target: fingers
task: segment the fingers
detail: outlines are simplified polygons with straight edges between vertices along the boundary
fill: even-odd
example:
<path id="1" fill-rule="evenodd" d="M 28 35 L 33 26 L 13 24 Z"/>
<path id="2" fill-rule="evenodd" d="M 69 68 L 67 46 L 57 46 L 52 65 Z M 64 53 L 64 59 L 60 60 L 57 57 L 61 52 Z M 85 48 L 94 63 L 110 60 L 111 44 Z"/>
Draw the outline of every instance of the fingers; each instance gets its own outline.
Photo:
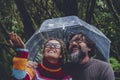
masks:
<path id="1" fill-rule="evenodd" d="M 10 39 L 9 42 L 12 47 L 14 47 L 14 42 L 15 44 L 14 37 L 14 33 L 12 32 L 10 33 L 9 34 Z"/>
<path id="2" fill-rule="evenodd" d="M 11 41 L 15 41 L 16 37 L 17 39 L 17 34 L 13 32 L 11 32 L 10 34 L 9 32 L 10 39 Z"/>
<path id="3" fill-rule="evenodd" d="M 37 62 L 29 61 L 28 60 L 27 67 L 32 68 L 37 68 L 38 64 Z"/>
<path id="4" fill-rule="evenodd" d="M 10 42 L 9 40 L 11 46 L 15 48 L 25 48 L 25 47 L 24 43 L 21 39 L 16 33 L 12 32 L 10 33 L 9 34 L 10 38 Z"/>
<path id="5" fill-rule="evenodd" d="M 11 40 L 9 40 L 10 46 L 14 47 L 14 46 Z"/>
<path id="6" fill-rule="evenodd" d="M 25 44 L 24 43 L 20 37 L 18 37 L 18 41 L 22 48 L 25 48 Z"/>

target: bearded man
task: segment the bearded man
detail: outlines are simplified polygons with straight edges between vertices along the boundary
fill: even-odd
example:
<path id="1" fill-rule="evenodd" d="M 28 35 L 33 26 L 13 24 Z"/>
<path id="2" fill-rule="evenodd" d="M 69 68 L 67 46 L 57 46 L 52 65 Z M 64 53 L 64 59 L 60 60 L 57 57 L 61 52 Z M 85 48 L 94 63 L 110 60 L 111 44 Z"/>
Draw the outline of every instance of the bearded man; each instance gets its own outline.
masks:
<path id="1" fill-rule="evenodd" d="M 64 65 L 65 70 L 67 70 L 68 74 L 69 72 L 71 76 L 72 74 L 73 80 L 115 80 L 113 69 L 111 67 L 109 63 L 96 59 L 95 59 L 92 57 L 95 53 L 95 43 L 87 37 L 81 33 L 80 34 L 76 34 L 72 36 L 69 42 L 68 47 L 68 51 L 70 55 L 70 62 L 68 63 L 66 63 L 65 67 Z"/>

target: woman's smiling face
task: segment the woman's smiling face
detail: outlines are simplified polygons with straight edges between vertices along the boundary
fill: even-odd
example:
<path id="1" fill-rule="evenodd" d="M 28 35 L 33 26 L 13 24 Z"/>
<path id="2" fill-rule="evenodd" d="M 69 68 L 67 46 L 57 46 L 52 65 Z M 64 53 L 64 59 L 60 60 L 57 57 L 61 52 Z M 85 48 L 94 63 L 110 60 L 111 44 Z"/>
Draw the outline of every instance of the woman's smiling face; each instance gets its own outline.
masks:
<path id="1" fill-rule="evenodd" d="M 49 59 L 53 59 L 58 60 L 61 56 L 61 44 L 56 40 L 51 40 L 49 41 L 45 44 L 45 45 L 43 54 L 45 58 Z"/>

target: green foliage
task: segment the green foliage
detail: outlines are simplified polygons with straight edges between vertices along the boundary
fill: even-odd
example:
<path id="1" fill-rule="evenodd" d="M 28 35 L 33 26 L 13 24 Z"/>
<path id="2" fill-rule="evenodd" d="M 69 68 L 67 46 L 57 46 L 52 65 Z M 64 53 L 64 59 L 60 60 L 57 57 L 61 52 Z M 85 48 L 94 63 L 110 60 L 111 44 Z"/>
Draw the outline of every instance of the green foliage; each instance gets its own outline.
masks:
<path id="1" fill-rule="evenodd" d="M 12 75 L 12 61 L 13 55 L 10 54 L 9 51 L 6 50 L 8 50 L 7 47 L 8 46 L 2 45 L 0 43 L 0 53 L 1 51 L 0 56 L 0 72 L 1 70 L 0 75 L 0 80 L 6 80 L 10 79 Z M 2 79 L 1 78 L 2 76 Z"/>
<path id="2" fill-rule="evenodd" d="M 112 66 L 114 71 L 120 71 L 120 63 L 116 58 L 112 57 L 110 59 L 111 66 Z"/>
<path id="3" fill-rule="evenodd" d="M 12 18 L 11 23 L 12 21 L 11 31 L 16 32 L 19 36 L 23 36 L 20 34 L 23 33 L 23 29 L 24 29 L 23 25 L 20 20 L 17 20 L 20 18 L 14 18 L 16 17 Z"/>
<path id="4" fill-rule="evenodd" d="M 117 13 L 115 6 L 117 7 L 118 11 L 120 11 L 120 8 L 115 5 L 111 3 L 111 8 L 113 9 L 110 9 L 110 3 L 108 6 L 107 2 L 110 1 L 114 2 L 115 3 L 114 1 L 116 1 L 118 5 L 120 5 L 120 1 L 116 0 L 96 0 L 96 5 L 94 8 L 93 16 L 91 20 L 91 24 L 94 25 L 102 31 L 111 41 L 111 49 L 110 51 L 112 58 L 110 58 L 111 64 L 115 72 L 116 71 L 120 71 L 120 63 L 117 61 L 120 60 L 120 50 L 119 52 L 120 44 L 120 13 Z M 40 26 L 43 21 L 50 18 L 53 18 L 65 16 L 66 13 L 64 12 L 70 12 L 71 9 L 70 9 L 66 9 L 66 7 L 63 7 L 67 5 L 67 8 L 68 8 L 70 0 L 67 4 L 63 2 L 67 0 L 20 0 L 25 2 L 24 3 L 26 9 L 28 13 L 27 14 L 29 15 L 32 22 L 33 28 L 35 30 L 37 30 Z M 21 37 L 24 42 L 26 42 L 28 38 L 25 37 L 28 37 L 24 35 L 26 35 L 25 32 L 28 33 L 28 30 L 32 28 L 29 26 L 25 26 L 23 21 L 23 17 L 20 16 L 20 10 L 19 12 L 16 2 L 15 4 L 15 0 L 0 0 L 0 20 L 6 29 L 6 30 L 11 32 L 11 31 L 15 32 Z M 0 31 L 0 53 L 1 51 L 0 58 L 0 71 L 5 72 L 5 73 L 4 73 L 0 73 L 0 78 L 2 74 L 3 80 L 8 80 L 9 80 L 5 75 L 6 72 L 7 76 L 10 77 L 11 75 L 12 63 L 13 53 L 10 49 L 7 42 L 4 37 L 4 33 L 1 33 Z M 88 2 L 90 0 L 75 0 L 73 1 L 77 1 L 77 8 L 79 9 L 76 9 L 78 13 L 77 14 L 78 17 L 84 20 L 88 18 L 86 18 Z M 61 11 L 65 9 L 69 11 Z M 24 20 L 26 17 L 25 15 L 25 17 Z M 26 27 L 26 32 L 25 30 Z M 60 2 L 60 6 L 59 4 Z M 7 72 L 8 70 L 8 74 Z M 21 6 L 22 8 L 22 5 Z"/>

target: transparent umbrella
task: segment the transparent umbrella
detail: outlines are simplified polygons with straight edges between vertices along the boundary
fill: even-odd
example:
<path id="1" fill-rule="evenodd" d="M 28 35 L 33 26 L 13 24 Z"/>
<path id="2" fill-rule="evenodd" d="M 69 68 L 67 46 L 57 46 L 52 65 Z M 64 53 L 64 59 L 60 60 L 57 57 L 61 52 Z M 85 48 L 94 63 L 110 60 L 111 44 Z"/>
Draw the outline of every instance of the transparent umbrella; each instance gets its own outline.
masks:
<path id="1" fill-rule="evenodd" d="M 92 40 L 94 41 L 99 52 L 100 53 L 96 54 L 96 57 L 100 59 L 105 61 L 109 61 L 109 57 L 110 45 L 111 41 L 98 29 L 92 25 L 91 25 L 80 19 L 76 16 L 66 16 L 68 17 L 63 17 L 51 19 L 46 20 L 42 23 L 40 27 L 27 42 L 26 45 L 26 47 L 29 51 L 29 58 L 30 60 L 34 60 L 39 61 L 41 59 L 42 55 L 41 53 L 42 49 L 42 45 L 46 39 L 51 38 L 49 37 L 58 38 L 64 40 L 66 43 L 68 40 L 70 35 L 71 36 L 72 34 L 76 34 L 81 32 L 82 33 L 87 36 Z"/>

